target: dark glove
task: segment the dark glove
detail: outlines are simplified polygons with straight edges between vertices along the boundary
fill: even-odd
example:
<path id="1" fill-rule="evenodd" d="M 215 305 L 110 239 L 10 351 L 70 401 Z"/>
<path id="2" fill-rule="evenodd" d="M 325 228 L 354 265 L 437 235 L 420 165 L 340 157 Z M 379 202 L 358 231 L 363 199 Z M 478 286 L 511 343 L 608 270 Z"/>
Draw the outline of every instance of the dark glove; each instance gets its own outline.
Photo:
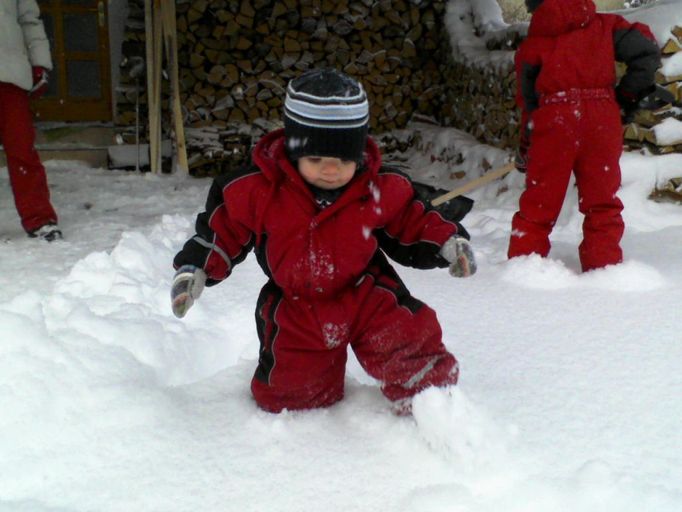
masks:
<path id="1" fill-rule="evenodd" d="M 638 109 L 639 99 L 636 94 L 633 93 L 618 86 L 615 91 L 616 95 L 616 100 L 620 107 L 621 111 L 621 119 L 623 124 L 628 124 L 632 122 L 635 114 Z"/>
<path id="2" fill-rule="evenodd" d="M 207 276 L 204 270 L 192 265 L 183 265 L 176 272 L 172 285 L 171 293 L 172 309 L 175 316 L 179 318 L 184 317 L 187 312 L 203 291 Z"/>
<path id="3" fill-rule="evenodd" d="M 526 123 L 522 128 L 518 147 L 515 154 L 514 165 L 517 170 L 522 173 L 526 173 L 528 166 L 528 154 L 530 143 L 531 128 L 530 123 Z"/>
<path id="4" fill-rule="evenodd" d="M 49 76 L 48 71 L 44 68 L 40 66 L 32 66 L 33 85 L 29 92 L 29 96 L 33 99 L 38 99 L 47 91 L 48 85 L 48 80 Z"/>
<path id="5" fill-rule="evenodd" d="M 449 272 L 453 277 L 467 277 L 475 274 L 477 267 L 472 247 L 468 240 L 462 236 L 455 235 L 446 241 L 440 251 L 441 256 L 450 263 Z"/>
<path id="6" fill-rule="evenodd" d="M 522 145 L 517 148 L 515 155 L 514 165 L 517 170 L 522 173 L 526 173 L 528 166 L 528 149 Z"/>

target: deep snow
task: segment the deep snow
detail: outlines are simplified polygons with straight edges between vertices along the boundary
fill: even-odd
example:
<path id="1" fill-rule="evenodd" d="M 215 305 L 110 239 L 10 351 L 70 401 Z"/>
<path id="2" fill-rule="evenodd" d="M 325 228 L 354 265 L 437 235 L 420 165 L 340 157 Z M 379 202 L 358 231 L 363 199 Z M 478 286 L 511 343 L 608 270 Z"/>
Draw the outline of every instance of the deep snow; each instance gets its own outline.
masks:
<path id="1" fill-rule="evenodd" d="M 302 510 L 355 511 L 678 511 L 682 506 L 682 444 L 678 433 L 682 418 L 682 354 L 678 322 L 682 296 L 682 212 L 679 205 L 655 203 L 645 198 L 653 185 L 681 173 L 682 155 L 655 156 L 624 155 L 625 264 L 589 274 L 579 274 L 576 247 L 581 235 L 576 193 L 571 190 L 553 237 L 554 247 L 549 259 L 531 257 L 508 261 L 504 257 L 510 221 L 524 179 L 517 173 L 472 194 L 477 204 L 464 223 L 471 232 L 479 263 L 479 274 L 466 280 L 449 278 L 446 270 L 399 270 L 413 292 L 437 309 L 447 344 L 463 365 L 461 382 L 451 398 L 426 393 L 415 406 L 415 418 L 394 417 L 376 385 L 353 360 L 349 363 L 346 400 L 327 410 L 273 415 L 257 410 L 247 388 L 259 346 L 252 317 L 258 290 L 265 279 L 250 256 L 226 282 L 207 290 L 183 321 L 173 318 L 168 299 L 172 257 L 192 230 L 194 215 L 201 209 L 210 181 L 107 171 L 66 163 L 49 162 L 49 180 L 66 239 L 51 245 L 23 237 L 14 211 L 6 172 L 0 176 L 0 256 L 6 270 L 0 281 L 0 510 L 17 511 L 298 511 Z M 490 161 L 500 155 L 489 147 Z"/>
<path id="2" fill-rule="evenodd" d="M 622 157 L 623 185 L 619 195 L 625 204 L 624 264 L 581 275 L 577 257 L 581 220 L 572 186 L 554 234 L 550 258 L 505 259 L 510 223 L 524 180 L 518 172 L 471 194 L 477 203 L 464 222 L 472 235 L 480 272 L 468 279 L 451 279 L 446 270 L 420 271 L 398 267 L 410 290 L 437 310 L 448 346 L 461 361 L 461 384 L 448 395 L 431 389 L 416 399 L 413 417 L 394 417 L 376 385 L 350 358 L 345 401 L 329 409 L 272 415 L 256 409 L 247 389 L 259 348 L 252 317 L 258 290 L 265 280 L 251 256 L 222 285 L 208 289 L 183 321 L 173 318 L 169 302 L 172 257 L 192 230 L 194 216 L 202 207 L 210 181 L 90 169 L 75 163 L 48 163 L 48 176 L 66 240 L 49 244 L 24 237 L 14 210 L 6 171 L 0 172 L 0 338 L 0 512 L 202 511 L 451 512 L 677 512 L 682 509 L 682 350 L 679 321 L 682 304 L 682 206 L 648 201 L 650 189 L 682 174 L 682 155 L 650 156 L 629 153 Z M 425 154 L 413 153 L 408 161 L 416 178 L 448 189 L 458 184 L 431 154 L 463 152 L 469 179 L 480 173 L 483 158 L 496 167 L 510 156 L 456 131 L 421 127 L 431 144 Z M 680 17 L 679 0 L 660 0 L 656 9 L 642 10 L 660 40 Z M 499 9 L 488 1 L 478 3 L 478 14 L 492 27 Z M 461 47 L 479 51 L 467 33 Z"/>

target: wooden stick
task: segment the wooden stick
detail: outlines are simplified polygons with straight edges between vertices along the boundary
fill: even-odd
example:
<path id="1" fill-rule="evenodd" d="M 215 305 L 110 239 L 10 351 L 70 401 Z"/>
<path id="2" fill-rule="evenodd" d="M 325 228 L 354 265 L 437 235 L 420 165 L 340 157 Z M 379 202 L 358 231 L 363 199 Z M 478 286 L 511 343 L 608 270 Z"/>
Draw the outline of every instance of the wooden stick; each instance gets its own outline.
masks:
<path id="1" fill-rule="evenodd" d="M 160 0 L 153 0 L 152 15 L 152 46 L 153 56 L 152 61 L 147 65 L 152 67 L 152 74 L 153 80 L 150 99 L 148 99 L 150 106 L 150 129 L 151 133 L 150 144 L 151 173 L 160 173 L 162 156 L 161 146 L 162 136 L 161 103 L 162 62 L 163 54 L 162 24 L 161 13 L 161 4 Z"/>
<path id="2" fill-rule="evenodd" d="M 497 179 L 511 172 L 515 167 L 513 161 L 503 166 L 494 170 L 487 172 L 482 176 L 469 182 L 464 185 L 435 198 L 431 201 L 432 206 L 437 206 L 445 202 L 465 193 Z"/>
<path id="3" fill-rule="evenodd" d="M 171 108 L 174 124 L 175 146 L 175 160 L 176 168 L 181 172 L 185 174 L 189 173 L 183 121 L 183 116 L 180 98 L 180 92 L 178 66 L 178 52 L 176 18 L 175 0 L 162 0 L 162 14 L 163 20 L 164 38 L 166 45 L 168 70 L 171 86 Z"/>
<path id="4" fill-rule="evenodd" d="M 144 4 L 145 12 L 145 48 L 147 81 L 147 100 L 148 122 L 149 161 L 153 173 L 155 170 L 155 160 L 154 156 L 155 146 L 154 142 L 156 131 L 155 125 L 158 121 L 158 117 L 154 113 L 154 106 L 153 95 L 155 79 L 154 74 L 154 45 L 152 0 L 145 0 Z"/>

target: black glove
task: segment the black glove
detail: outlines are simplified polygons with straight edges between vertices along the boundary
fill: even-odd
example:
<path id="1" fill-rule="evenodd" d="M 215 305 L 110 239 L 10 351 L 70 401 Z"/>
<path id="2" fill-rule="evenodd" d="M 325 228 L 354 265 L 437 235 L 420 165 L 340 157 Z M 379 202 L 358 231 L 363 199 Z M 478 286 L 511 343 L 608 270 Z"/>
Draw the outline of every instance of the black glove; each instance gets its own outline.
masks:
<path id="1" fill-rule="evenodd" d="M 523 146 L 519 146 L 517 149 L 515 154 L 514 165 L 517 170 L 522 173 L 526 173 L 528 166 L 528 150 Z"/>
<path id="2" fill-rule="evenodd" d="M 623 124 L 628 124 L 632 122 L 635 114 L 639 107 L 639 99 L 637 95 L 618 86 L 615 91 L 616 95 L 616 100 L 621 109 L 621 119 Z"/>
<path id="3" fill-rule="evenodd" d="M 528 160 L 529 162 L 528 154 L 530 143 L 531 128 L 530 123 L 526 123 L 522 128 L 518 147 L 515 154 L 514 165 L 517 170 L 522 173 L 526 173 L 528 166 Z"/>
<path id="4" fill-rule="evenodd" d="M 447 240 L 440 250 L 441 256 L 450 263 L 449 272 L 453 277 L 467 277 L 475 274 L 477 267 L 472 247 L 468 240 L 461 236 L 455 235 Z"/>
<path id="5" fill-rule="evenodd" d="M 176 272 L 172 285 L 171 293 L 172 309 L 175 316 L 179 318 L 184 317 L 186 313 L 203 291 L 207 276 L 203 269 L 191 265 L 183 265 Z"/>

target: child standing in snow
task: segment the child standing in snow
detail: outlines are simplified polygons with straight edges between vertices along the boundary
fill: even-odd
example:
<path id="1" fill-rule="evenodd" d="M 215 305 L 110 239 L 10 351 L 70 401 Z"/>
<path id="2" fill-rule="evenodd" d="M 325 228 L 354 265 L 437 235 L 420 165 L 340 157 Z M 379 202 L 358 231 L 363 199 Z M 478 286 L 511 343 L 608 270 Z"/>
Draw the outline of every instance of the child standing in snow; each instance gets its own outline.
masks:
<path id="1" fill-rule="evenodd" d="M 583 238 L 579 251 L 582 270 L 587 271 L 622 262 L 620 242 L 624 229 L 621 213 L 623 206 L 616 194 L 620 185 L 619 159 L 622 151 L 622 131 L 619 104 L 626 115 L 635 110 L 638 102 L 653 89 L 655 72 L 660 63 L 659 49 L 648 27 L 639 23 L 632 24 L 616 14 L 598 14 L 592 0 L 526 0 L 526 6 L 532 14 L 527 38 L 518 49 L 515 60 L 518 87 L 517 102 L 522 110 L 521 144 L 517 157 L 517 168 L 526 173 L 526 188 L 520 199 L 519 210 L 513 217 L 508 257 L 537 253 L 544 257 L 550 252 L 549 236 L 560 212 L 571 174 L 575 173 L 580 212 L 584 215 Z M 625 62 L 627 69 L 616 88 L 615 61 Z"/>
<path id="2" fill-rule="evenodd" d="M 21 0 L 14 2 L 3 2 L 0 6 L 0 101 L 0 141 L 4 146 L 15 204 L 20 217 L 22 226 L 29 236 L 51 241 L 61 238 L 62 234 L 57 225 L 57 215 L 51 203 L 45 169 L 34 146 L 35 134 L 29 100 L 40 96 L 46 91 L 48 72 L 52 67 L 49 44 L 40 15 L 39 7 L 34 0 Z"/>
<path id="3" fill-rule="evenodd" d="M 456 384 L 458 376 L 457 361 L 441 342 L 441 329 L 434 311 L 411 295 L 385 257 L 384 252 L 402 264 L 418 268 L 449 267 L 451 275 L 462 278 L 477 270 L 466 232 L 458 223 L 448 221 L 416 197 L 410 180 L 402 174 L 381 168 L 381 155 L 375 142 L 367 136 L 369 111 L 366 93 L 357 81 L 333 69 L 310 70 L 289 83 L 286 93 L 284 127 L 263 137 L 252 151 L 253 168 L 214 180 L 204 211 L 197 218 L 195 234 L 173 260 L 176 271 L 171 294 L 174 314 L 182 318 L 206 284 L 210 286 L 227 278 L 253 247 L 258 261 L 269 280 L 261 291 L 256 308 L 256 325 L 260 343 L 259 362 L 250 386 L 258 406 L 273 412 L 329 406 L 343 397 L 347 345 L 351 346 L 365 370 L 382 383 L 383 394 L 397 405 L 409 403 L 409 398 L 426 387 Z"/>

